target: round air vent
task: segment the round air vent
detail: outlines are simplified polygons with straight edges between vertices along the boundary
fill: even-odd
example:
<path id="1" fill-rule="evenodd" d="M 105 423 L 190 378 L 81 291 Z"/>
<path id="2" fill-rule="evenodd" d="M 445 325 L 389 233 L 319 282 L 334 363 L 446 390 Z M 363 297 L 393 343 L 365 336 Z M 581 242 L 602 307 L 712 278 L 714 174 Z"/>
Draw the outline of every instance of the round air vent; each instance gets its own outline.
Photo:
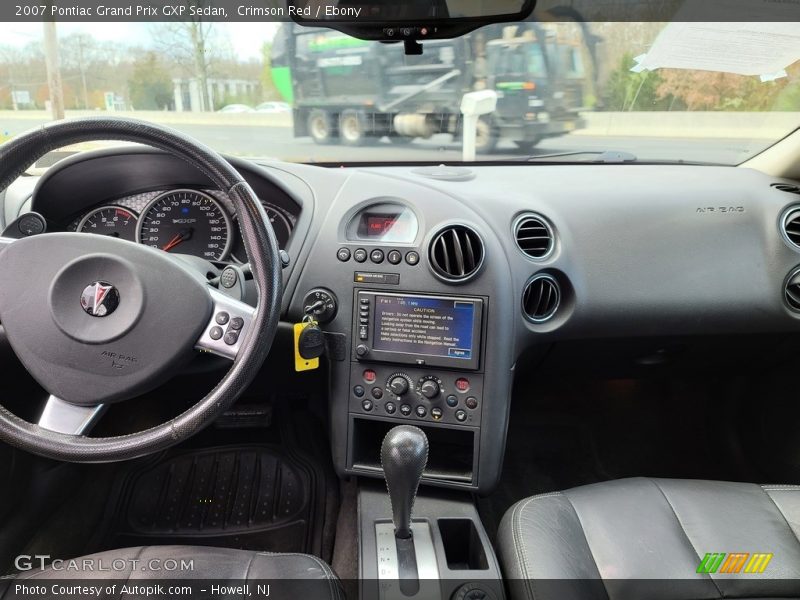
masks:
<path id="1" fill-rule="evenodd" d="M 550 275 L 542 274 L 534 277 L 528 284 L 523 295 L 523 310 L 528 319 L 536 323 L 542 323 L 552 318 L 555 314 L 560 304 L 561 296 L 561 291 L 558 282 Z"/>
<path id="2" fill-rule="evenodd" d="M 554 247 L 554 235 L 551 227 L 544 219 L 536 215 L 524 215 L 515 221 L 514 232 L 516 242 L 521 251 L 530 258 L 538 259 L 542 259 L 550 255 Z"/>
<path id="3" fill-rule="evenodd" d="M 477 233 L 470 228 L 462 225 L 453 225 L 443 229 L 435 236 L 430 245 L 429 252 L 429 258 L 431 266 L 434 272 L 443 279 L 450 282 L 459 283 L 466 281 L 474 276 L 482 265 L 484 258 L 484 247 L 483 242 Z"/>
<path id="4" fill-rule="evenodd" d="M 800 312 L 800 269 L 796 269 L 788 278 L 785 285 L 785 299 L 788 306 L 795 311 Z"/>
<path id="5" fill-rule="evenodd" d="M 782 221 L 782 230 L 785 237 L 788 241 L 796 247 L 800 248 L 800 207 L 793 207 L 787 211 Z"/>

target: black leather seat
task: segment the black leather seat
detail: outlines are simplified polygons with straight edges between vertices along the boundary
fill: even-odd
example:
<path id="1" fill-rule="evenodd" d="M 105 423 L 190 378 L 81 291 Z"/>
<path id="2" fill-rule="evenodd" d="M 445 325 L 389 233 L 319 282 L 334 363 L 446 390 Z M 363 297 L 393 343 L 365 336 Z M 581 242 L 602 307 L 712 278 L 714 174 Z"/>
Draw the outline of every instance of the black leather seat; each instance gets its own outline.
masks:
<path id="1" fill-rule="evenodd" d="M 193 546 L 145 546 L 108 551 L 74 559 L 55 562 L 49 568 L 26 571 L 11 580 L 0 580 L 0 600 L 26 597 L 13 589 L 16 583 L 40 584 L 44 580 L 58 580 L 61 586 L 73 579 L 76 585 L 90 585 L 93 581 L 120 580 L 128 586 L 144 585 L 155 582 L 184 583 L 188 580 L 196 580 L 192 598 L 208 598 L 211 584 L 234 586 L 250 583 L 253 597 L 265 595 L 257 593 L 256 582 L 271 584 L 271 595 L 288 598 L 305 598 L 309 600 L 342 600 L 344 596 L 340 583 L 328 565 L 314 556 L 303 554 L 284 554 Z M 100 594 L 99 598 L 112 600 L 145 597 L 136 593 L 120 595 L 121 587 L 117 586 L 115 596 Z M 241 598 L 246 595 L 229 588 L 227 593 L 216 593 L 213 597 Z M 51 595 L 50 587 L 46 586 L 45 599 Z"/>
<path id="2" fill-rule="evenodd" d="M 539 495 L 515 504 L 505 515 L 498 533 L 498 550 L 513 600 L 585 599 L 660 598 L 675 600 L 717 598 L 800 598 L 800 486 L 635 478 L 585 486 L 562 492 Z M 708 554 L 726 554 L 721 558 L 709 558 L 704 569 L 699 567 Z M 773 554 L 754 559 L 753 554 Z M 738 552 L 746 557 L 730 557 Z"/>

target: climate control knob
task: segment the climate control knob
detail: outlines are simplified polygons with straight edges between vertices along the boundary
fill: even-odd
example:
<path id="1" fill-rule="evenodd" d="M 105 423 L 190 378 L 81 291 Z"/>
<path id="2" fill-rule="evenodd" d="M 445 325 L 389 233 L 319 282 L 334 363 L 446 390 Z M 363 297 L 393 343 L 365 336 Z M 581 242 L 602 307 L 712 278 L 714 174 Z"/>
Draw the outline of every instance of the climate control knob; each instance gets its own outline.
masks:
<path id="1" fill-rule="evenodd" d="M 409 382 L 406 377 L 400 376 L 396 376 L 391 379 L 389 383 L 389 387 L 393 394 L 397 396 L 402 396 L 409 391 Z"/>
<path id="2" fill-rule="evenodd" d="M 428 399 L 433 399 L 437 397 L 440 393 L 440 388 L 439 384 L 435 381 L 430 379 L 423 382 L 420 388 L 421 394 Z"/>

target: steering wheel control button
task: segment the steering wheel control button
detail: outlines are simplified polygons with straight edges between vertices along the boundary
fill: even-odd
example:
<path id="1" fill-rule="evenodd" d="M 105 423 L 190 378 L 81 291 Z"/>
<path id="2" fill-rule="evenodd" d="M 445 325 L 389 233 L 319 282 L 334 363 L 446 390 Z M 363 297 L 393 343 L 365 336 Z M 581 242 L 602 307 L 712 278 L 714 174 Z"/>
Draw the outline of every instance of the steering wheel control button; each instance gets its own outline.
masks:
<path id="1" fill-rule="evenodd" d="M 467 419 L 467 413 L 463 410 L 457 410 L 455 414 L 457 421 L 461 422 L 465 422 Z"/>
<path id="2" fill-rule="evenodd" d="M 379 249 L 376 249 L 371 252 L 370 256 L 370 260 L 375 264 L 379 264 L 383 263 L 385 256 L 383 251 Z"/>
<path id="3" fill-rule="evenodd" d="M 400 412 L 402 415 L 407 417 L 411 415 L 412 411 L 412 407 L 408 404 L 404 404 L 400 406 Z"/>
<path id="4" fill-rule="evenodd" d="M 234 287 L 238 281 L 238 277 L 236 269 L 232 268 L 225 268 L 222 273 L 220 277 L 220 283 L 224 289 L 230 289 Z"/>
<path id="5" fill-rule="evenodd" d="M 105 317 L 113 313 L 119 305 L 120 301 L 120 294 L 114 286 L 106 282 L 100 281 L 96 281 L 85 287 L 81 295 L 80 302 L 81 306 L 86 313 L 94 317 Z"/>
<path id="6" fill-rule="evenodd" d="M 218 326 L 213 326 L 209 332 L 209 336 L 210 336 L 212 340 L 219 340 L 223 337 L 224 333 L 222 328 Z"/>
<path id="7" fill-rule="evenodd" d="M 422 418 L 426 417 L 427 415 L 427 410 L 424 406 L 420 405 L 418 406 L 417 406 L 415 410 L 417 417 Z"/>
<path id="8" fill-rule="evenodd" d="M 387 256 L 387 260 L 393 265 L 399 264 L 402 260 L 402 256 L 400 252 L 396 250 L 391 250 Z"/>
<path id="9" fill-rule="evenodd" d="M 420 261 L 420 256 L 416 251 L 411 251 L 406 254 L 405 259 L 407 264 L 411 266 L 416 266 Z"/>
<path id="10" fill-rule="evenodd" d="M 365 394 L 365 389 L 362 385 L 357 385 L 353 388 L 353 392 L 356 397 L 360 398 L 364 396 Z"/>
<path id="11" fill-rule="evenodd" d="M 220 312 L 216 314 L 215 318 L 215 322 L 219 325 L 225 325 L 229 322 L 230 318 L 229 314 L 226 312 Z"/>
<path id="12" fill-rule="evenodd" d="M 371 412 L 373 409 L 374 405 L 373 401 L 367 399 L 362 402 L 362 406 L 363 410 L 367 412 Z"/>
<path id="13" fill-rule="evenodd" d="M 460 378 L 455 381 L 455 385 L 456 389 L 460 392 L 465 393 L 470 390 L 470 383 L 468 379 L 464 378 Z"/>
<path id="14" fill-rule="evenodd" d="M 340 248 L 337 253 L 337 257 L 339 261 L 344 262 L 348 262 L 351 257 L 351 251 L 347 248 Z"/>
<path id="15" fill-rule="evenodd" d="M 436 407 L 431 409 L 431 415 L 433 419 L 437 421 L 442 419 L 443 413 L 441 408 Z"/>
<path id="16" fill-rule="evenodd" d="M 233 317 L 230 322 L 229 329 L 236 331 L 240 331 L 243 327 L 245 321 L 240 317 Z"/>
<path id="17" fill-rule="evenodd" d="M 391 415 L 393 415 L 396 411 L 396 406 L 395 404 L 391 402 L 387 402 L 384 407 L 386 412 Z"/>
<path id="18" fill-rule="evenodd" d="M 239 336 L 238 332 L 234 331 L 230 331 L 224 335 L 223 341 L 229 346 L 233 346 L 237 343 Z"/>
<path id="19" fill-rule="evenodd" d="M 451 407 L 455 407 L 457 406 L 459 401 L 457 396 L 451 394 L 447 396 L 446 401 L 447 405 Z"/>
<path id="20" fill-rule="evenodd" d="M 367 261 L 368 255 L 366 250 L 362 248 L 358 248 L 360 249 L 356 249 L 353 255 L 354 260 L 359 263 L 363 263 Z"/>
<path id="21" fill-rule="evenodd" d="M 478 401 L 477 398 L 473 397 L 468 397 L 465 402 L 465 404 L 469 409 L 473 410 L 477 409 L 478 405 Z"/>
<path id="22" fill-rule="evenodd" d="M 383 389 L 379 387 L 375 387 L 371 390 L 371 394 L 374 399 L 378 400 L 382 398 L 384 394 Z"/>

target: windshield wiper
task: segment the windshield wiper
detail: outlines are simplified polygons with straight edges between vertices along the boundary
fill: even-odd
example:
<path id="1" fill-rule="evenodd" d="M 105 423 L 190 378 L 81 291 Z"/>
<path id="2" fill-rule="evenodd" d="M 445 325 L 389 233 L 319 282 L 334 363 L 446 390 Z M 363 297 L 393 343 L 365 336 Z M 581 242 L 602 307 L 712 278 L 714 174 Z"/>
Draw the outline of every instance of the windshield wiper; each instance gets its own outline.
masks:
<path id="1" fill-rule="evenodd" d="M 638 158 L 632 153 L 621 151 L 611 151 L 607 150 L 599 151 L 574 151 L 530 156 L 523 159 L 526 162 L 535 162 L 541 160 L 547 160 L 555 158 L 559 158 L 584 155 L 594 155 L 597 157 L 590 162 L 597 163 L 628 163 L 637 162 Z"/>

